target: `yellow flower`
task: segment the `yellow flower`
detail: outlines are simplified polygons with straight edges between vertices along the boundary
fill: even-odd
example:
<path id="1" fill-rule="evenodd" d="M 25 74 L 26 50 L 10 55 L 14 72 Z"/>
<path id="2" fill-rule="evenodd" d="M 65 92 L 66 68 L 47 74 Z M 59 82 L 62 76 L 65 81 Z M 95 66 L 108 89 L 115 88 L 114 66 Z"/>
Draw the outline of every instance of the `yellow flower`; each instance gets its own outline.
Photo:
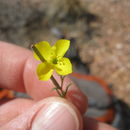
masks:
<path id="1" fill-rule="evenodd" d="M 66 52 L 68 49 L 70 45 L 70 41 L 68 40 L 61 39 L 59 40 L 52 46 L 49 45 L 51 44 L 47 43 L 49 42 L 43 41 L 34 45 L 35 48 L 34 50 L 34 56 L 37 60 L 41 60 L 43 62 L 39 64 L 37 68 L 37 73 L 40 80 L 46 80 L 50 79 L 51 75 L 52 75 L 54 70 L 60 75 L 66 75 L 72 73 L 72 65 L 69 59 L 64 57 L 63 57 Z M 35 49 L 39 52 L 37 54 L 35 50 Z"/>

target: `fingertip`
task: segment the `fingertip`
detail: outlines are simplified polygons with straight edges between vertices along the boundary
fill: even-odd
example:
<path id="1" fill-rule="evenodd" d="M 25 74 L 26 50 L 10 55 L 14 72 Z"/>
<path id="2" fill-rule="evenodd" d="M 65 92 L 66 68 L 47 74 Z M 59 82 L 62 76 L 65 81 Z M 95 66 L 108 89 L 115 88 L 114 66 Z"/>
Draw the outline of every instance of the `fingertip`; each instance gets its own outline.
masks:
<path id="1" fill-rule="evenodd" d="M 29 109 L 0 128 L 3 130 L 8 129 L 19 129 L 26 130 L 24 129 L 35 130 L 41 130 L 45 129 L 50 130 L 82 130 L 83 128 L 83 122 L 82 117 L 80 113 L 76 107 L 65 99 L 58 97 L 51 97 L 40 101 L 34 105 Z"/>
<path id="2" fill-rule="evenodd" d="M 0 83 L 0 87 L 5 88 L 11 89 L 17 91 L 23 92 L 25 91 L 24 87 L 22 73 L 23 75 L 24 66 L 29 56 L 30 58 L 31 53 L 30 51 L 24 48 L 14 45 L 3 42 L 0 42 L 0 80 L 1 78 Z"/>
<path id="3" fill-rule="evenodd" d="M 62 98 L 56 97 L 52 97 L 44 100 L 44 105 L 37 114 L 34 119 L 32 123 L 32 127 L 31 130 L 36 130 L 34 129 L 40 130 L 45 129 L 52 130 L 82 130 L 83 126 L 83 123 L 82 118 L 79 112 L 75 106 L 66 100 Z"/>

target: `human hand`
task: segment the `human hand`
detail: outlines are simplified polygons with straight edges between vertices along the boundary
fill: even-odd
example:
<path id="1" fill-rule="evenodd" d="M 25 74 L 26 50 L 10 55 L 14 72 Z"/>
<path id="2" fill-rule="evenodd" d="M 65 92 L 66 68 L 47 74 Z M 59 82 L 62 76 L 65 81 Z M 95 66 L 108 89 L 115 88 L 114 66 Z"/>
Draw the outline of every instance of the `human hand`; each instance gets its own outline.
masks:
<path id="1" fill-rule="evenodd" d="M 32 97 L 32 99 L 15 99 L 4 104 L 0 108 L 0 130 L 10 130 L 8 129 L 15 130 L 83 130 L 83 126 L 85 130 L 115 130 L 115 129 L 105 124 L 96 122 L 95 120 L 86 117 L 85 116 L 83 120 L 83 114 L 85 113 L 87 106 L 87 100 L 83 93 L 73 84 L 70 88 L 67 95 L 67 99 L 63 99 L 58 97 L 53 97 L 56 96 L 55 91 L 52 91 L 53 85 L 51 81 L 44 82 L 38 80 L 35 72 L 37 64 L 38 64 L 32 56 L 32 54 L 29 50 L 16 46 L 2 42 L 0 42 L 0 88 L 6 88 L 20 92 L 26 93 Z M 67 83 L 71 81 L 67 78 L 65 81 Z M 59 80 L 56 74 L 55 77 Z"/>

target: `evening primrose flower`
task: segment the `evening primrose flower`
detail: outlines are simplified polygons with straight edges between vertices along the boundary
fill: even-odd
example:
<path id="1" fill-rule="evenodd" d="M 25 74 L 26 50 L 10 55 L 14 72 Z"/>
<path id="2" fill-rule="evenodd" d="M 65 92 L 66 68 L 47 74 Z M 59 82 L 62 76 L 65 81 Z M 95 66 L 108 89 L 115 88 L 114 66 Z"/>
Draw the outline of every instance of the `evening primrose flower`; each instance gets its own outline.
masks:
<path id="1" fill-rule="evenodd" d="M 69 59 L 65 57 L 63 57 L 68 49 L 69 49 L 70 43 L 70 41 L 69 40 L 62 39 L 58 40 L 53 46 L 49 46 L 51 45 L 46 41 L 43 41 L 36 44 L 35 44 L 33 49 L 35 50 L 34 52 L 34 56 L 37 60 L 41 60 L 43 62 L 39 64 L 37 68 L 37 73 L 40 80 L 45 80 L 45 81 L 49 79 L 52 75 L 54 70 L 60 75 L 67 75 L 71 73 L 72 73 L 72 65 Z M 37 50 L 37 54 L 36 52 Z"/>

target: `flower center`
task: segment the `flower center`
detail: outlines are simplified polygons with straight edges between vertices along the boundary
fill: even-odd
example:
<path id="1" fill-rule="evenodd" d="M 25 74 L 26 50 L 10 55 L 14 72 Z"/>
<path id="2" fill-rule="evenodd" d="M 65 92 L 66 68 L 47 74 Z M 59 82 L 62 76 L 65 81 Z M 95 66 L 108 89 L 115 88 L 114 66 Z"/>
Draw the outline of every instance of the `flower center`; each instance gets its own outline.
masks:
<path id="1" fill-rule="evenodd" d="M 52 62 L 54 63 L 52 64 L 57 64 L 58 60 L 57 58 L 54 58 Z"/>
<path id="2" fill-rule="evenodd" d="M 60 62 L 61 57 L 57 56 L 55 57 L 53 57 L 52 63 L 54 64 L 58 64 L 59 60 Z"/>

